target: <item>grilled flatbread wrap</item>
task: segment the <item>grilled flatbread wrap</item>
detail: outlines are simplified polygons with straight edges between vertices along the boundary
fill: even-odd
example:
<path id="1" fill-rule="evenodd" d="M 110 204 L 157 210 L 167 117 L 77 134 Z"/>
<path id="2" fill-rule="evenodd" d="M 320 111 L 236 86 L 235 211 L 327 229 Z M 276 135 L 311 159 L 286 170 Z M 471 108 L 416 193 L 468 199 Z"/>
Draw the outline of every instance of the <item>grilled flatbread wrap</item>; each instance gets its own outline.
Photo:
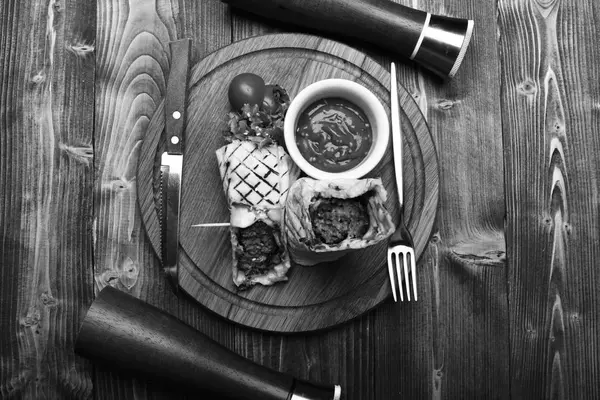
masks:
<path id="1" fill-rule="evenodd" d="M 285 202 L 290 186 L 298 178 L 299 170 L 282 147 L 274 144 L 262 147 L 252 141 L 235 141 L 218 149 L 216 153 L 224 190 L 230 210 L 230 229 L 233 252 L 232 269 L 233 283 L 242 290 L 256 284 L 268 285 L 287 280 L 286 274 L 290 267 L 290 260 L 283 238 L 282 227 Z"/>
<path id="2" fill-rule="evenodd" d="M 387 196 L 386 191 L 382 184 L 381 179 L 374 179 L 316 180 L 308 178 L 300 178 L 292 186 L 287 197 L 284 220 L 286 238 L 290 255 L 294 262 L 303 265 L 313 265 L 323 262 L 333 261 L 352 251 L 370 246 L 385 240 L 395 231 L 395 226 L 389 213 L 384 206 Z M 368 217 L 368 223 L 365 227 L 366 231 L 359 237 L 348 237 L 335 244 L 324 243 L 311 219 L 311 212 L 324 199 L 358 199 L 365 204 Z"/>

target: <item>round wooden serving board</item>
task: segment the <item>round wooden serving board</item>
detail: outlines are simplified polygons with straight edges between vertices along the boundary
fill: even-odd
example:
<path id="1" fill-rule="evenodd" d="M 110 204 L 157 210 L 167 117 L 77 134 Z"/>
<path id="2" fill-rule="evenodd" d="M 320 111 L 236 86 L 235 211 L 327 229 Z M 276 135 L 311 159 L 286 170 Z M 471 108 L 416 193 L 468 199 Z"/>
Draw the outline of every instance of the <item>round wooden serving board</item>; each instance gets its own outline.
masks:
<path id="1" fill-rule="evenodd" d="M 230 108 L 227 96 L 228 83 L 239 73 L 251 72 L 262 76 L 267 83 L 278 84 L 287 90 L 292 99 L 302 88 L 316 81 L 329 78 L 341 78 L 355 81 L 370 89 L 383 103 L 389 116 L 389 72 L 376 62 L 357 50 L 337 42 L 314 36 L 298 34 L 276 34 L 256 37 L 234 43 L 211 54 L 198 63 L 191 71 L 186 133 L 181 207 L 180 242 L 180 287 L 204 306 L 232 321 L 258 329 L 281 332 L 295 332 L 322 329 L 344 322 L 369 310 L 391 295 L 386 264 L 386 242 L 360 251 L 330 264 L 310 267 L 293 266 L 289 272 L 289 281 L 268 287 L 256 286 L 247 291 L 237 292 L 232 281 L 231 272 L 232 251 L 228 227 L 190 227 L 194 224 L 229 221 L 229 213 L 218 170 L 215 150 L 226 144 L 221 133 L 227 129 L 226 116 Z M 403 87 L 398 87 L 403 135 L 405 210 L 408 226 L 414 237 L 417 256 L 421 255 L 430 236 L 437 208 L 439 176 L 437 158 L 431 135 L 423 116 L 410 95 Z M 164 102 L 156 110 L 143 143 L 138 168 L 138 196 L 145 226 L 155 250 L 160 254 L 160 236 L 156 207 L 159 155 L 163 150 Z M 389 150 L 379 167 L 368 176 L 381 177 L 388 192 L 387 207 L 397 221 L 399 210 L 397 201 L 390 140 Z"/>

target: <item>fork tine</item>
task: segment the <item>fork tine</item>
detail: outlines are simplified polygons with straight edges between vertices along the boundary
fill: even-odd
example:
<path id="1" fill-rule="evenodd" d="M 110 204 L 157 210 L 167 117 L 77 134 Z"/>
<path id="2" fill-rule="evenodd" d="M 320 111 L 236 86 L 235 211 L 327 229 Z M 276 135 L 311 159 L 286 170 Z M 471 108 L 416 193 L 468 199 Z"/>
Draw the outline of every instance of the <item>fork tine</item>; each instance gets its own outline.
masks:
<path id="1" fill-rule="evenodd" d="M 411 300 L 410 291 L 409 274 L 408 267 L 408 261 L 406 252 L 403 252 L 403 267 L 407 297 L 408 301 L 410 301 Z"/>
<path id="2" fill-rule="evenodd" d="M 415 301 L 417 301 L 417 285 L 416 268 L 416 264 L 414 251 L 410 251 L 411 265 L 411 272 L 413 288 L 413 292 Z"/>
<path id="3" fill-rule="evenodd" d="M 395 302 L 397 302 L 397 297 L 396 290 L 393 267 L 393 252 L 390 250 L 388 250 L 388 269 L 390 277 L 390 281 L 393 297 Z"/>
<path id="4" fill-rule="evenodd" d="M 401 280 L 400 261 L 399 254 L 394 252 L 396 264 L 396 269 L 398 284 L 398 289 L 401 302 L 402 301 L 404 301 L 404 298 L 402 284 Z"/>

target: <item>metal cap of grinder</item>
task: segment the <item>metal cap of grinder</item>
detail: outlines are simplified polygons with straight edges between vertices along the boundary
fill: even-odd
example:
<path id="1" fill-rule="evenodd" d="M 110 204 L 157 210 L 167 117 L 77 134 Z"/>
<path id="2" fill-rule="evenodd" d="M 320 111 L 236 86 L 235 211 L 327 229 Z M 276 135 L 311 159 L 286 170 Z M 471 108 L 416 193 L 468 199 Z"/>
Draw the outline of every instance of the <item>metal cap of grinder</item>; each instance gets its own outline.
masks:
<path id="1" fill-rule="evenodd" d="M 321 32 L 331 33 L 341 38 L 350 38 L 373 45 L 416 62 L 444 79 L 452 78 L 457 72 L 465 56 L 473 32 L 474 20 L 435 15 L 387 0 L 221 0 L 230 6 L 277 21 L 292 25 L 305 27 Z"/>
<path id="2" fill-rule="evenodd" d="M 446 17 L 427 13 L 426 19 L 421 33 L 410 58 L 438 75 L 442 77 L 452 78 L 457 72 L 463 60 L 472 35 L 474 22 L 470 20 Z"/>

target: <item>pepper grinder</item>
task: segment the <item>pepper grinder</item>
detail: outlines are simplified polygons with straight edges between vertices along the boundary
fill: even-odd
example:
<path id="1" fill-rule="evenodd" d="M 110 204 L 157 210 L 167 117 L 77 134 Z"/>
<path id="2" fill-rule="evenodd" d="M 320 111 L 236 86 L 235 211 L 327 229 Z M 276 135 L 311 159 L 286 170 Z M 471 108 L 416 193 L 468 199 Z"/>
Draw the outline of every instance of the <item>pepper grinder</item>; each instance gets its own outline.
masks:
<path id="1" fill-rule="evenodd" d="M 233 352 L 171 315 L 120 290 L 107 286 L 99 294 L 92 304 L 83 321 L 75 346 L 76 353 L 97 361 L 126 370 L 140 372 L 199 394 L 209 392 L 216 397 L 234 400 L 340 400 L 342 387 L 301 380 L 281 372 L 273 370 L 251 361 Z"/>
<path id="2" fill-rule="evenodd" d="M 472 35 L 474 21 L 437 15 L 398 4 L 388 0 L 222 0 L 225 4 L 271 19 L 359 40 L 376 46 L 416 62 L 444 79 L 452 78 L 457 72 L 463 60 Z"/>

